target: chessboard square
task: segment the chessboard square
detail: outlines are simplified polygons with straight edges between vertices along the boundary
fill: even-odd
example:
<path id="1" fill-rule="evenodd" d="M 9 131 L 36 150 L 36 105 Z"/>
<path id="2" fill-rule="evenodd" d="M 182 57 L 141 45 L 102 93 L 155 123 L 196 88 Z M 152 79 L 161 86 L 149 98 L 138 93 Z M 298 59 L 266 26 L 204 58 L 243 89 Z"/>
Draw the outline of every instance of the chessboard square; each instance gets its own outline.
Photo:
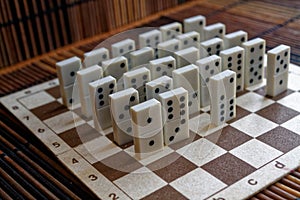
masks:
<path id="1" fill-rule="evenodd" d="M 32 109 L 31 112 L 36 116 L 42 121 L 58 115 L 64 113 L 68 111 L 67 107 L 66 107 L 60 103 L 56 101 L 55 101 L 48 104 Z"/>
<path id="2" fill-rule="evenodd" d="M 164 198 L 162 199 L 166 200 L 187 200 L 187 198 L 185 197 L 180 193 L 172 187 L 169 185 L 168 185 L 154 192 L 142 199 L 143 200 L 156 200 Z"/>
<path id="3" fill-rule="evenodd" d="M 270 99 L 266 98 L 265 97 L 253 92 L 249 92 L 237 98 L 237 105 L 251 112 L 255 112 L 273 103 L 274 103 L 274 101 Z"/>
<path id="4" fill-rule="evenodd" d="M 167 183 L 152 172 L 146 168 L 145 169 L 144 167 L 137 170 L 114 181 L 115 184 L 126 193 L 133 199 L 140 199 L 167 185 Z"/>
<path id="5" fill-rule="evenodd" d="M 296 93 L 293 93 L 285 97 L 278 101 L 278 103 L 279 103 L 285 106 L 295 110 L 299 112 L 300 112 L 300 93 L 298 92 L 294 92 Z"/>
<path id="6" fill-rule="evenodd" d="M 254 113 L 251 114 L 229 125 L 247 134 L 252 137 L 256 137 L 274 128 L 278 125 L 273 122 L 258 115 Z"/>
<path id="7" fill-rule="evenodd" d="M 60 137 L 71 147 L 75 147 L 81 144 L 92 140 L 102 135 L 89 125 L 86 123 L 84 123 L 84 124 L 71 129 L 59 134 Z"/>
<path id="8" fill-rule="evenodd" d="M 167 182 L 171 182 L 189 172 L 197 168 L 197 166 L 174 151 L 173 153 L 154 162 L 147 166 L 148 168 L 156 174 Z"/>
<path id="9" fill-rule="evenodd" d="M 223 128 L 222 131 L 218 131 L 206 137 L 205 138 L 217 145 L 228 151 L 229 151 L 238 146 L 239 146 L 253 138 L 250 136 L 240 131 L 229 125 Z"/>
<path id="10" fill-rule="evenodd" d="M 300 90 L 299 79 L 300 78 L 299 74 L 289 73 L 288 82 L 288 89 L 290 89 L 294 91 L 298 91 Z"/>
<path id="11" fill-rule="evenodd" d="M 283 154 L 282 153 L 282 152 L 258 140 L 254 139 L 251 140 L 236 148 L 230 151 L 230 153 L 249 164 L 258 169 L 259 168 L 269 162 Z"/>
<path id="12" fill-rule="evenodd" d="M 46 92 L 56 99 L 57 99 L 61 97 L 60 90 L 59 86 L 55 86 L 57 87 L 53 87 L 49 89 L 45 90 Z"/>
<path id="13" fill-rule="evenodd" d="M 227 185 L 201 168 L 198 168 L 181 177 L 170 183 L 171 186 L 184 195 L 189 199 L 204 199 L 219 191 L 227 186 Z"/>
<path id="14" fill-rule="evenodd" d="M 85 123 L 79 116 L 71 111 L 69 111 L 53 117 L 43 121 L 50 128 L 57 134 L 58 134 L 73 128 L 82 124 Z"/>
<path id="15" fill-rule="evenodd" d="M 226 151 L 220 147 L 214 144 L 208 140 L 204 138 L 202 138 L 198 140 L 176 151 L 178 153 L 186 158 L 198 166 L 201 166 L 222 155 L 226 153 Z"/>
<path id="16" fill-rule="evenodd" d="M 297 116 L 293 118 L 281 125 L 283 127 L 296 133 L 300 135 L 300 115 Z"/>
<path id="17" fill-rule="evenodd" d="M 77 146 L 74 149 L 89 162 L 92 164 L 102 160 L 108 157 L 121 151 L 122 150 L 104 136 L 101 136 L 97 138 Z"/>
<path id="18" fill-rule="evenodd" d="M 33 109 L 49 103 L 55 101 L 55 98 L 54 98 L 50 95 L 44 91 L 43 91 L 36 93 L 19 99 L 19 100 L 28 110 Z"/>
<path id="19" fill-rule="evenodd" d="M 282 105 L 277 103 L 275 103 L 268 106 L 263 109 L 262 109 L 255 113 L 274 122 L 278 124 L 281 124 L 294 117 L 298 115 L 300 113 L 296 111 Z"/>
<path id="20" fill-rule="evenodd" d="M 113 181 L 120 178 L 125 175 L 134 171 L 142 167 L 142 165 L 137 161 L 125 152 L 121 151 L 117 153 L 102 160 L 98 162 L 93 164 L 94 167 L 104 175 L 111 181 Z"/>
<path id="21" fill-rule="evenodd" d="M 278 127 L 258 137 L 257 139 L 285 153 L 286 153 L 291 150 L 298 146 L 300 146 L 300 135 L 297 134 L 289 130 L 282 127 Z"/>
<path id="22" fill-rule="evenodd" d="M 230 185 L 234 183 L 253 172 L 256 170 L 255 168 L 243 161 L 229 153 L 227 153 L 200 167 L 205 170 L 223 182 L 228 185 Z"/>

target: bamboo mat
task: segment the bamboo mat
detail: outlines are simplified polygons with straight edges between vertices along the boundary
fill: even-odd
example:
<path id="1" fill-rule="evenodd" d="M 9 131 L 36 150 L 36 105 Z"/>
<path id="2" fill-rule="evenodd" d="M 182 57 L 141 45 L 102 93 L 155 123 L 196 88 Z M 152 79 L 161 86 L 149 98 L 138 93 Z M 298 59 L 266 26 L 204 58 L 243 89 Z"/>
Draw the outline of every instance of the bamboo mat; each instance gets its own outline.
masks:
<path id="1" fill-rule="evenodd" d="M 23 62 L 0 71 L 0 97 L 8 94 L 51 79 L 56 78 L 55 63 L 61 60 L 74 56 L 78 56 L 82 58 L 84 52 L 89 51 L 106 38 L 119 32 L 137 27 L 148 26 L 158 26 L 175 21 L 182 22 L 184 18 L 200 14 L 207 17 L 207 24 L 218 22 L 226 23 L 227 33 L 239 30 L 244 30 L 248 32 L 250 38 L 261 37 L 267 40 L 267 48 L 270 49 L 282 43 L 292 46 L 291 62 L 300 65 L 300 2 L 291 0 L 282 1 L 262 0 L 258 1 L 252 0 L 202 0 L 187 3 L 179 7 L 163 11 L 139 21 L 122 27 L 108 33 L 100 35 L 81 41 L 27 61 Z M 300 168 L 290 174 L 252 198 L 253 200 L 262 199 L 293 199 L 295 192 L 300 192 Z M 21 132 L 25 137 L 26 130 L 17 130 L 15 138 Z M 0 156 L 5 154 L 0 150 Z M 57 194 L 65 194 L 65 191 Z M 4 182 L 1 177 L 0 182 Z M 0 189 L 0 194 L 4 194 Z M 16 124 L 11 122 L 10 125 Z M 55 165 L 52 160 L 51 164 Z M 65 171 L 63 174 L 68 175 Z"/>

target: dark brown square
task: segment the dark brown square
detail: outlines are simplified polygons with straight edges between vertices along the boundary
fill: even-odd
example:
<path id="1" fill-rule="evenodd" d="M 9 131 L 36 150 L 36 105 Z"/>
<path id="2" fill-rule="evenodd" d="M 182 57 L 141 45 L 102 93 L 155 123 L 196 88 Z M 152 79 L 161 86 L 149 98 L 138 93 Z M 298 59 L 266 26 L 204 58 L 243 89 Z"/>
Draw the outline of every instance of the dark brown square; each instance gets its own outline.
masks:
<path id="1" fill-rule="evenodd" d="M 169 144 L 169 147 L 173 149 L 173 150 L 177 150 L 197 140 L 201 138 L 202 137 L 192 131 L 190 129 L 190 136 L 189 138 L 178 142 L 173 144 Z"/>
<path id="2" fill-rule="evenodd" d="M 110 133 L 105 136 L 110 140 L 110 141 L 114 143 L 118 146 L 123 149 L 127 149 L 129 147 L 133 145 L 133 141 L 131 141 L 125 144 L 121 145 L 119 145 L 115 143 L 113 133 Z"/>
<path id="3" fill-rule="evenodd" d="M 234 122 L 252 113 L 248 111 L 242 108 L 243 107 L 236 106 L 236 117 L 233 119 L 227 122 L 228 124 L 229 122 L 229 124 Z"/>
<path id="4" fill-rule="evenodd" d="M 157 200 L 161 199 L 166 200 L 186 200 L 187 198 L 185 197 L 180 193 L 172 187 L 169 185 L 167 185 L 162 188 L 158 190 L 143 198 L 141 199 L 144 200 Z"/>
<path id="5" fill-rule="evenodd" d="M 282 127 L 276 127 L 276 128 L 256 138 L 259 140 L 275 148 L 276 149 L 285 153 L 300 145 L 300 136 L 297 134 Z"/>
<path id="6" fill-rule="evenodd" d="M 60 114 L 68 111 L 67 107 L 66 107 L 58 102 L 56 101 L 50 103 L 33 109 L 32 108 L 31 112 L 38 117 L 42 121 Z"/>
<path id="7" fill-rule="evenodd" d="M 55 98 L 57 99 L 61 97 L 59 86 L 57 86 L 46 90 L 45 91 Z"/>
<path id="8" fill-rule="evenodd" d="M 142 164 L 141 164 L 132 157 L 125 152 L 124 151 L 120 151 L 120 152 L 102 160 L 92 165 L 111 181 L 117 180 L 118 179 L 129 173 L 134 171 L 142 167 Z"/>
<path id="9" fill-rule="evenodd" d="M 206 164 L 201 167 L 202 168 L 223 182 L 228 185 L 230 185 L 248 175 L 256 170 L 255 168 L 243 161 L 229 153 L 227 153 L 223 155 Z"/>
<path id="10" fill-rule="evenodd" d="M 298 115 L 299 113 L 296 111 L 286 107 L 280 104 L 276 103 L 275 103 L 268 106 L 266 108 L 262 109 L 255 113 L 274 122 L 278 124 L 281 124 Z"/>
<path id="11" fill-rule="evenodd" d="M 229 126 L 224 127 L 221 132 L 219 131 L 216 132 L 211 134 L 205 138 L 207 139 L 228 151 L 252 139 L 250 136 L 228 125 Z"/>
<path id="12" fill-rule="evenodd" d="M 79 146 L 78 145 L 92 140 L 102 135 L 97 131 L 87 124 L 82 124 L 84 125 L 81 125 L 72 129 L 66 131 L 58 135 L 70 146 L 73 147 Z"/>
<path id="13" fill-rule="evenodd" d="M 266 93 L 266 87 L 264 87 L 266 86 L 262 87 L 254 91 L 256 93 L 271 99 L 275 101 L 277 101 L 293 93 L 295 91 L 293 91 L 289 89 L 288 89 L 285 91 L 274 97 L 267 96 Z"/>
<path id="14" fill-rule="evenodd" d="M 148 165 L 147 167 L 160 177 L 166 181 L 171 182 L 176 179 L 197 168 L 197 166 L 175 152 L 174 152 L 169 155 L 158 160 Z"/>

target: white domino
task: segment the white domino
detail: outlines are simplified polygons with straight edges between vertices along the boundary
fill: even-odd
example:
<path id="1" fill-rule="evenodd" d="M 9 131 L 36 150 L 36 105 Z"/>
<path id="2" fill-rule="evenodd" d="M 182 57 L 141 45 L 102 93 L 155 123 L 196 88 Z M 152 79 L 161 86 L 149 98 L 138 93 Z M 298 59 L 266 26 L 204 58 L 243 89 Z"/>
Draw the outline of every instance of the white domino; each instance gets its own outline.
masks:
<path id="1" fill-rule="evenodd" d="M 164 42 L 159 43 L 157 47 L 158 51 L 158 55 L 160 58 L 169 56 L 173 56 L 175 51 L 181 50 L 179 48 L 179 43 L 180 43 L 178 39 L 172 39 Z"/>
<path id="2" fill-rule="evenodd" d="M 280 45 L 272 49 L 267 52 L 268 57 L 267 62 L 267 95 L 271 96 L 275 96 L 287 90 L 288 76 L 288 72 L 290 61 L 290 47 L 285 45 Z"/>
<path id="3" fill-rule="evenodd" d="M 173 76 L 174 88 L 182 87 L 188 91 L 188 97 L 189 114 L 199 113 L 200 109 L 200 95 L 199 74 L 199 70 L 197 66 L 192 64 L 173 71 Z"/>
<path id="4" fill-rule="evenodd" d="M 129 88 L 124 90 L 123 90 L 110 95 L 110 103 L 111 113 L 113 132 L 114 140 L 118 145 L 122 145 L 127 143 L 133 140 L 132 125 L 131 123 L 130 108 L 131 107 L 138 104 L 139 100 L 138 91 L 133 88 Z"/>
<path id="5" fill-rule="evenodd" d="M 133 106 L 132 106 L 130 110 L 132 118 L 132 123 L 134 139 L 134 148 L 137 155 L 140 158 L 146 157 L 148 155 L 154 153 L 163 149 L 164 148 L 163 135 L 162 116 L 161 111 L 161 103 L 155 99 L 151 99 L 147 101 Z"/>
<path id="6" fill-rule="evenodd" d="M 177 36 L 177 40 L 178 39 L 180 43 L 179 44 L 179 48 L 182 49 L 188 48 L 190 47 L 194 47 L 199 48 L 200 46 L 200 35 L 199 33 L 195 31 L 190 31 L 192 32 L 185 33 Z"/>
<path id="7" fill-rule="evenodd" d="M 140 48 L 147 47 L 151 47 L 155 49 L 160 42 L 162 42 L 162 32 L 156 29 L 154 30 L 153 30 L 143 33 L 139 35 L 139 42 Z"/>
<path id="8" fill-rule="evenodd" d="M 209 78 L 214 75 L 220 72 L 221 72 L 221 59 L 220 57 L 216 55 L 213 55 L 206 58 L 201 59 L 196 62 L 196 66 L 197 65 L 199 69 L 200 79 L 200 103 L 201 107 L 205 107 L 209 105 L 210 105 L 210 95 L 208 90 Z"/>
<path id="9" fill-rule="evenodd" d="M 172 72 L 175 68 L 176 70 L 176 60 L 172 56 L 168 56 L 166 57 L 161 58 L 153 60 L 152 60 L 149 62 L 150 64 L 151 78 L 154 79 L 158 78 L 162 76 L 167 76 L 172 77 Z"/>
<path id="10" fill-rule="evenodd" d="M 123 40 L 119 42 L 112 44 L 111 47 L 112 53 L 112 57 L 116 57 L 126 55 L 124 54 L 128 54 L 128 52 L 134 51 L 136 49 L 135 45 L 135 41 L 131 39 L 126 39 L 124 40 Z"/>
<path id="11" fill-rule="evenodd" d="M 176 36 L 182 33 L 182 27 L 181 23 L 175 22 L 168 24 L 161 26 L 160 25 L 160 30 L 162 33 L 162 40 L 165 41 L 176 38 Z"/>
<path id="12" fill-rule="evenodd" d="M 128 61 L 124 56 L 120 56 L 120 57 L 113 58 L 102 62 L 103 73 L 105 77 L 110 75 L 114 77 L 117 81 L 122 77 L 124 73 L 128 71 Z"/>
<path id="13" fill-rule="evenodd" d="M 86 53 L 84 53 L 83 67 L 86 68 L 95 65 L 102 65 L 102 61 L 108 60 L 109 58 L 109 53 L 108 49 L 104 48 L 99 48 Z"/>
<path id="14" fill-rule="evenodd" d="M 222 23 L 217 23 L 209 25 L 205 27 L 204 28 L 204 37 L 203 41 L 211 39 L 216 37 L 223 38 L 225 34 L 226 30 L 226 28 L 224 24 Z"/>
<path id="15" fill-rule="evenodd" d="M 115 91 L 116 93 L 116 80 L 115 78 L 111 76 L 107 76 L 91 83 L 89 83 L 89 89 L 91 102 L 92 106 L 93 118 L 95 128 L 99 131 L 104 130 L 112 126 L 111 120 L 111 116 L 109 102 L 109 95 L 114 93 Z"/>
<path id="16" fill-rule="evenodd" d="M 244 90 L 244 49 L 241 47 L 237 46 L 232 48 L 231 48 L 221 51 L 220 55 L 222 59 L 222 69 L 223 71 L 227 69 L 231 70 L 235 72 L 236 72 L 236 78 L 237 76 L 236 83 L 236 91 L 239 92 Z"/>
<path id="17" fill-rule="evenodd" d="M 146 83 L 150 81 L 151 79 L 151 77 L 150 70 L 144 67 L 124 73 L 124 86 L 125 88 L 129 88 L 131 87 L 136 89 L 139 93 L 140 102 L 144 102 L 146 99 Z"/>
<path id="18" fill-rule="evenodd" d="M 220 53 L 224 48 L 224 43 L 222 39 L 218 38 L 212 38 L 214 39 L 207 40 L 203 42 L 201 42 L 201 49 L 200 53 L 202 58 L 213 55 L 219 55 Z"/>
<path id="19" fill-rule="evenodd" d="M 224 45 L 225 49 L 232 48 L 238 46 L 242 46 L 242 43 L 246 42 L 248 39 L 248 33 L 244 31 L 240 30 L 239 31 L 233 32 L 225 35 L 224 38 Z"/>
<path id="20" fill-rule="evenodd" d="M 154 52 L 153 48 L 149 47 L 145 47 L 138 50 L 134 51 L 130 53 L 131 67 L 132 69 L 142 66 L 140 65 L 148 64 L 149 61 L 155 59 Z"/>
<path id="21" fill-rule="evenodd" d="M 228 70 L 227 70 L 215 75 L 210 78 L 209 89 L 211 97 L 211 120 L 212 124 L 218 126 L 234 118 L 235 118 L 236 114 L 236 87 L 235 83 L 236 79 L 236 73 L 232 71 Z"/>
<path id="22" fill-rule="evenodd" d="M 264 75 L 264 71 L 263 67 L 264 61 L 265 48 L 266 44 L 265 45 L 265 40 L 260 38 L 256 38 L 243 43 L 243 45 L 242 45 L 245 50 L 245 58 L 244 81 L 245 87 L 249 87 L 257 84 L 262 83 Z"/>
<path id="23" fill-rule="evenodd" d="M 175 143 L 183 140 L 189 138 L 189 122 L 188 118 L 189 114 L 188 103 L 188 91 L 181 87 L 164 93 L 160 94 L 160 100 L 162 107 L 162 114 L 164 126 L 164 142 L 167 146 L 171 143 Z"/>
<path id="24" fill-rule="evenodd" d="M 200 39 L 203 40 L 204 38 L 204 28 L 206 25 L 206 19 L 205 17 L 201 15 L 197 15 L 189 18 L 184 19 L 184 31 L 185 33 L 189 32 L 194 31 L 198 32 L 200 35 Z"/>
<path id="25" fill-rule="evenodd" d="M 190 64 L 194 64 L 199 58 L 200 60 L 200 54 L 199 49 L 198 49 L 194 47 L 190 47 L 182 50 L 180 50 L 174 53 L 175 55 L 176 62 L 177 64 L 177 68 L 179 68 Z"/>
<path id="26" fill-rule="evenodd" d="M 173 79 L 167 76 L 162 76 L 162 77 L 155 79 L 147 83 L 146 84 L 146 94 L 147 100 L 154 98 L 158 100 L 159 94 L 170 90 L 173 89 Z"/>
<path id="27" fill-rule="evenodd" d="M 79 88 L 79 94 L 81 105 L 82 114 L 87 117 L 88 117 L 92 116 L 92 112 L 90 99 L 89 88 L 89 83 L 99 79 L 103 77 L 103 72 L 102 68 L 98 65 L 94 65 L 94 66 L 80 70 L 77 72 L 77 76 Z"/>

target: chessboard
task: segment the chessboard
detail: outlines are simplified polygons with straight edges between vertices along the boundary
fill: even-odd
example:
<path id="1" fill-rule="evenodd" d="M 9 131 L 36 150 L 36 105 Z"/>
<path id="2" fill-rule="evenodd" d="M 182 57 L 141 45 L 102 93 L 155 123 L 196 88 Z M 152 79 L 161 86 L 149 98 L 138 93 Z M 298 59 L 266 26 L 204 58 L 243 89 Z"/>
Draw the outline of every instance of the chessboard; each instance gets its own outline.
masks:
<path id="1" fill-rule="evenodd" d="M 262 83 L 248 88 L 237 94 L 236 118 L 218 127 L 210 126 L 210 113 L 208 109 L 202 109 L 200 114 L 190 118 L 190 139 L 165 147 L 161 152 L 142 159 L 135 156 L 132 143 L 121 146 L 116 145 L 113 141 L 112 128 L 107 129 L 101 132 L 95 131 L 92 118 L 85 118 L 81 113 L 80 105 L 69 108 L 63 105 L 59 90 L 59 81 L 55 79 L 1 98 L 1 103 L 55 154 L 57 158 L 95 194 L 102 199 L 157 199 L 161 198 L 168 199 L 244 199 L 250 197 L 287 174 L 300 165 L 300 103 L 300 67 L 290 63 L 289 73 L 288 90 L 272 98 L 265 95 L 266 80 Z"/>

